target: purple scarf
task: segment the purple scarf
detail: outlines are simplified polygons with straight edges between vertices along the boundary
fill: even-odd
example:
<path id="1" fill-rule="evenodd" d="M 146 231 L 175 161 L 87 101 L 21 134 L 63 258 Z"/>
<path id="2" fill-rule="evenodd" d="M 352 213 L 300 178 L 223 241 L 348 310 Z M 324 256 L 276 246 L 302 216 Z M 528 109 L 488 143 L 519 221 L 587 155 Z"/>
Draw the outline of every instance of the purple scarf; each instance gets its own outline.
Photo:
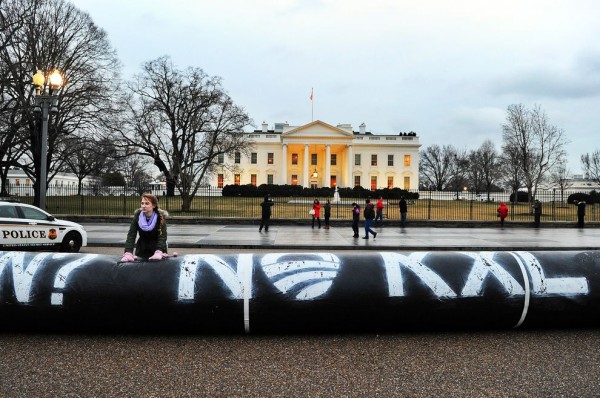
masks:
<path id="1" fill-rule="evenodd" d="M 153 212 L 153 213 L 149 220 L 146 219 L 146 216 L 144 212 L 141 212 L 139 217 L 138 220 L 138 225 L 140 229 L 147 232 L 153 230 L 156 225 L 156 223 L 158 216 L 157 212 Z"/>

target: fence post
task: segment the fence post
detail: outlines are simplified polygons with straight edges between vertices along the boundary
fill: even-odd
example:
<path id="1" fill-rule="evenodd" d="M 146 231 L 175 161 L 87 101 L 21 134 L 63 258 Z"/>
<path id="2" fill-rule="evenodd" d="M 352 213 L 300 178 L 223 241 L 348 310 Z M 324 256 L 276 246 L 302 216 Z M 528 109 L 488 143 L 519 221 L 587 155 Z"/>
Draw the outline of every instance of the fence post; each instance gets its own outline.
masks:
<path id="1" fill-rule="evenodd" d="M 432 197 L 432 192 L 430 189 L 429 193 L 428 204 L 428 211 L 427 220 L 430 221 L 431 219 L 431 215 Z"/>
<path id="2" fill-rule="evenodd" d="M 556 198 L 555 200 L 556 189 L 554 188 L 552 192 L 552 220 L 555 221 L 556 219 Z"/>

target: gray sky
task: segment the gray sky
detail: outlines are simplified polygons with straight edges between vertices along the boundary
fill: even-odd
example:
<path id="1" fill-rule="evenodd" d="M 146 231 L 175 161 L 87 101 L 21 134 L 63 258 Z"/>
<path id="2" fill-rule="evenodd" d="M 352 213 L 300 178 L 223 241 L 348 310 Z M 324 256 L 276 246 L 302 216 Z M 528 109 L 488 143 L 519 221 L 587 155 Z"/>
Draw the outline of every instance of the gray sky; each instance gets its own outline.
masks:
<path id="1" fill-rule="evenodd" d="M 476 149 L 489 137 L 500 149 L 502 127 L 508 105 L 521 103 L 530 108 L 538 104 L 546 111 L 551 123 L 565 130 L 568 140 L 569 168 L 572 173 L 581 173 L 580 155 L 600 148 L 600 22 L 600 2 L 595 0 L 416 1 L 400 0 L 170 0 L 73 0 L 76 6 L 88 12 L 97 25 L 105 29 L 124 66 L 124 78 L 130 78 L 146 62 L 167 54 L 181 70 L 189 66 L 201 67 L 207 74 L 222 77 L 224 86 L 237 104 L 243 106 L 259 128 L 261 123 L 289 122 L 292 126 L 308 123 L 315 118 L 331 124 L 351 123 L 356 131 L 363 121 L 374 134 L 393 134 L 403 131 L 417 131 L 423 146 L 451 144 L 460 149 Z M 314 87 L 314 100 L 311 110 L 310 92 Z"/>

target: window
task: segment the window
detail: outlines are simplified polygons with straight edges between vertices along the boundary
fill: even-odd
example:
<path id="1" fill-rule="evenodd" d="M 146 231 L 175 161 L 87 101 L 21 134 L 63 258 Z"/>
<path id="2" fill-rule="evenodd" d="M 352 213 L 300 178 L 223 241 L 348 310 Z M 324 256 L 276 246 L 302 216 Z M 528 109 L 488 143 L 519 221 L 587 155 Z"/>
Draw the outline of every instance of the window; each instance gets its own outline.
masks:
<path id="1" fill-rule="evenodd" d="M 311 154 L 311 165 L 316 166 L 317 164 L 317 154 Z"/>
<path id="2" fill-rule="evenodd" d="M 267 163 L 271 165 L 274 164 L 274 153 L 268 153 L 267 162 Z"/>
<path id="3" fill-rule="evenodd" d="M 224 176 L 223 174 L 218 174 L 218 183 L 217 187 L 219 188 L 223 188 Z"/>
<path id="4" fill-rule="evenodd" d="M 393 155 L 388 155 L 388 166 L 394 166 L 394 155 L 392 154 Z"/>
<path id="5" fill-rule="evenodd" d="M 234 157 L 234 163 L 239 164 L 241 161 L 241 156 L 240 152 L 235 152 Z"/>
<path id="6" fill-rule="evenodd" d="M 256 152 L 252 152 L 251 155 L 251 164 L 257 164 L 257 154 Z"/>
<path id="7" fill-rule="evenodd" d="M 255 174 L 251 174 L 251 185 L 252 185 L 256 186 L 257 180 L 257 175 Z"/>
<path id="8" fill-rule="evenodd" d="M 267 177 L 267 184 L 271 184 L 271 186 L 274 182 L 274 178 L 273 174 L 268 174 Z"/>
<path id="9" fill-rule="evenodd" d="M 330 165 L 334 166 L 337 165 L 337 155 L 335 154 L 331 154 L 331 156 Z"/>
<path id="10" fill-rule="evenodd" d="M 217 159 L 217 163 L 219 164 L 223 164 L 224 162 L 224 154 L 220 153 L 222 154 L 218 154 Z"/>
<path id="11" fill-rule="evenodd" d="M 387 181 L 387 187 L 388 189 L 392 189 L 393 187 L 393 182 L 394 184 L 393 177 L 394 176 L 388 176 Z"/>
<path id="12" fill-rule="evenodd" d="M 240 185 L 240 174 L 235 174 L 234 177 L 234 184 L 236 185 Z"/>
<path id="13" fill-rule="evenodd" d="M 360 166 L 361 164 L 361 154 L 355 154 L 355 164 L 356 166 Z"/>
<path id="14" fill-rule="evenodd" d="M 20 179 L 16 178 L 18 179 L 15 179 L 15 184 L 18 186 L 22 185 L 20 183 Z"/>
<path id="15" fill-rule="evenodd" d="M 291 176 L 291 185 L 298 185 L 298 176 L 294 174 L 294 175 Z"/>
<path id="16" fill-rule="evenodd" d="M 28 177 L 25 181 L 25 185 L 28 186 L 32 185 L 31 184 L 31 181 Z"/>
<path id="17" fill-rule="evenodd" d="M 331 188 L 335 188 L 336 186 L 336 177 L 335 175 L 331 175 L 330 180 L 330 186 Z"/>
<path id="18" fill-rule="evenodd" d="M 411 164 L 411 155 L 404 155 L 404 166 L 409 167 Z"/>
<path id="19" fill-rule="evenodd" d="M 377 188 L 377 176 L 371 176 L 371 190 L 376 190 Z"/>
<path id="20" fill-rule="evenodd" d="M 292 157 L 291 159 L 292 165 L 298 165 L 298 154 L 296 153 L 292 153 Z"/>
<path id="21" fill-rule="evenodd" d="M 410 188 L 410 177 L 408 176 L 406 177 L 404 177 L 404 188 L 405 190 L 409 190 Z"/>
<path id="22" fill-rule="evenodd" d="M 361 186 L 361 180 L 360 176 L 354 176 L 354 186 Z"/>
<path id="23" fill-rule="evenodd" d="M 377 166 L 377 156 L 376 154 L 372 154 L 371 157 L 371 166 Z"/>

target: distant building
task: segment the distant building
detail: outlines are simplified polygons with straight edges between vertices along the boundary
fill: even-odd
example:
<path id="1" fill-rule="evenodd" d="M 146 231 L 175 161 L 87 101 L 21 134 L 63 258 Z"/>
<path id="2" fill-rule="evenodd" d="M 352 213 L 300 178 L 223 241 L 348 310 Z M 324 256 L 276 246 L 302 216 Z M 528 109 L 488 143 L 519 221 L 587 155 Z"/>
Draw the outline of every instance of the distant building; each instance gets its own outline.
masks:
<path id="1" fill-rule="evenodd" d="M 11 167 L 8 172 L 8 176 L 7 181 L 8 187 L 7 189 L 10 195 L 21 196 L 34 196 L 34 182 L 21 168 Z M 58 172 L 50 182 L 47 193 L 50 196 L 72 195 L 77 193 L 78 185 L 78 179 L 74 174 L 68 173 Z M 93 184 L 95 180 L 91 178 L 84 178 L 83 182 L 84 186 L 88 186 L 88 184 Z"/>
<path id="2" fill-rule="evenodd" d="M 262 123 L 262 129 L 248 134 L 254 145 L 250 156 L 243 156 L 238 152 L 229 158 L 221 157 L 217 162 L 223 165 L 209 181 L 210 185 L 220 187 L 231 184 L 277 184 L 300 185 L 306 187 L 351 187 L 360 186 L 371 189 L 398 187 L 404 189 L 417 190 L 419 185 L 419 139 L 415 132 L 385 135 L 373 134 L 367 131 L 364 123 L 359 126 L 359 131 L 353 131 L 351 124 L 340 124 L 334 126 L 318 120 L 301 126 L 291 126 L 286 123 L 276 123 L 273 130 L 269 130 L 267 123 Z M 236 169 L 231 173 L 231 167 Z"/>

